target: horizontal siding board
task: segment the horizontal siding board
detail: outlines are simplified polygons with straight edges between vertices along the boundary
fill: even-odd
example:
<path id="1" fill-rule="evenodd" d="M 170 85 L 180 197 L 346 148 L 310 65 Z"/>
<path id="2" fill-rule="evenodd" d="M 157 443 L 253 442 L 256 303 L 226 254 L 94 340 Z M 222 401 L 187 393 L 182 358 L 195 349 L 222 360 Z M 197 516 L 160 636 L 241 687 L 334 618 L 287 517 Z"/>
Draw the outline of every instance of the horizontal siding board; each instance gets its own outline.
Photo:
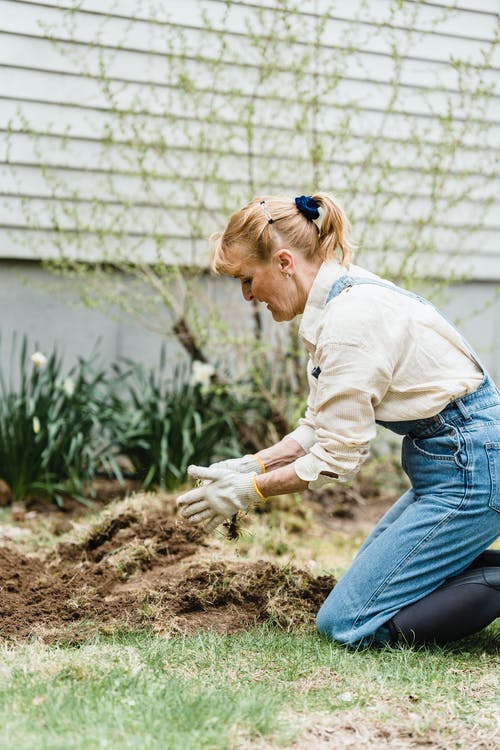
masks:
<path id="1" fill-rule="evenodd" d="M 423 254 L 416 253 L 405 265 L 405 273 L 416 278 L 426 275 L 432 278 L 457 279 L 481 281 L 487 281 L 500 278 L 500 256 L 484 253 L 480 250 L 464 253 L 460 245 L 450 252 Z M 380 275 L 389 277 L 393 274 L 399 274 L 401 266 L 401 254 L 397 252 L 387 251 L 381 259 L 380 253 L 372 251 L 363 251 L 359 262 L 370 268 L 376 268 Z"/>
<path id="2" fill-rule="evenodd" d="M 283 134 L 281 147 L 272 148 L 269 142 L 261 152 L 257 149 L 247 153 L 220 149 L 220 141 L 215 144 L 218 148 L 194 148 L 196 132 L 189 149 L 162 140 L 156 145 L 139 149 L 118 143 L 112 146 L 77 138 L 67 139 L 33 135 L 29 133 L 14 133 L 2 138 L 0 152 L 12 169 L 19 165 L 39 164 L 45 167 L 68 168 L 74 170 L 104 172 L 113 171 L 130 174 L 140 174 L 146 165 L 153 170 L 151 176 L 169 176 L 169 164 L 184 160 L 184 166 L 178 175 L 187 175 L 190 164 L 195 170 L 194 175 L 206 175 L 208 164 L 220 166 L 213 177 L 233 181 L 238 176 L 248 181 L 249 170 L 263 161 L 268 161 L 285 179 L 289 167 L 308 168 L 310 161 L 303 143 L 297 140 L 297 149 L 291 157 L 285 150 L 294 143 L 294 139 Z M 371 143 L 361 138 L 347 143 L 326 138 L 318 141 L 323 148 L 320 166 L 330 169 L 335 167 L 337 178 L 358 167 L 369 173 L 368 181 L 380 170 L 384 171 L 386 180 L 399 185 L 406 172 L 412 172 L 416 183 L 430 175 L 441 176 L 444 192 L 455 180 L 473 182 L 478 178 L 486 190 L 497 175 L 495 152 L 484 151 L 475 155 L 470 152 L 453 152 L 447 157 L 437 148 L 424 146 L 417 148 L 403 142 L 389 142 L 377 138 Z M 276 181 L 269 170 L 267 182 Z M 467 165 L 471 168 L 467 170 L 458 169 Z M 254 144 L 259 144 L 260 140 L 257 136 Z M 267 177 L 264 164 L 263 178 Z M 225 173 L 230 168 L 229 178 Z M 402 187 L 409 189 L 405 182 Z"/>
<path id="3" fill-rule="evenodd" d="M 153 233 L 146 235 L 139 232 L 119 230 L 112 232 L 89 230 L 84 226 L 80 231 L 63 227 L 56 233 L 52 228 L 38 227 L 32 230 L 21 225 L 3 223 L 3 230 L 13 238 L 15 232 L 22 243 L 25 252 L 10 257 L 33 258 L 33 249 L 37 250 L 36 258 L 58 257 L 67 242 L 70 256 L 84 261 L 93 262 L 99 259 L 111 262 L 127 261 L 138 262 L 144 260 L 145 251 L 148 263 L 156 258 L 170 262 L 177 258 L 182 265 L 206 263 L 209 259 L 209 251 L 206 239 L 192 239 L 185 232 L 180 235 Z M 444 229 L 440 229 L 433 233 L 433 245 L 427 245 L 424 230 L 420 246 L 413 249 L 423 257 L 425 253 L 438 255 L 469 254 L 484 258 L 497 255 L 500 248 L 488 232 L 468 234 L 465 238 L 459 233 Z M 380 258 L 383 252 L 389 252 L 400 246 L 400 261 L 409 245 L 408 232 L 391 225 L 379 224 L 370 231 L 371 244 L 360 252 L 378 252 Z M 44 247 L 46 240 L 47 248 L 39 255 L 39 249 Z M 54 249 L 51 256 L 50 241 L 54 242 Z"/>
<path id="4" fill-rule="evenodd" d="M 214 147 L 223 142 L 229 151 L 248 146 L 247 130 L 240 117 L 229 121 L 221 111 L 219 119 L 208 125 L 197 117 L 177 117 L 177 128 L 173 129 L 171 118 L 159 115 L 152 118 L 122 112 L 119 119 L 109 110 L 75 104 L 62 104 L 10 98 L 5 100 L 0 97 L 0 129 L 23 133 L 29 129 L 38 134 L 57 135 L 70 135 L 75 138 L 110 139 L 125 141 L 136 139 L 139 132 L 141 144 L 153 143 L 166 137 L 185 138 L 194 146 L 203 138 L 205 143 Z M 351 140 L 362 139 L 370 141 L 375 132 L 381 143 L 392 149 L 394 141 L 418 143 L 429 150 L 443 142 L 445 126 L 433 118 L 418 119 L 404 114 L 369 111 L 337 110 L 331 108 L 336 117 L 322 137 L 336 145 L 348 125 Z M 496 148 L 500 140 L 500 123 L 485 124 L 468 122 L 466 126 L 454 124 L 455 139 L 463 152 L 474 152 L 480 158 L 482 153 Z M 282 118 L 268 127 L 254 126 L 253 135 L 254 143 L 264 151 L 271 143 L 274 154 L 281 146 L 290 154 L 290 140 L 297 131 L 291 129 L 289 123 Z"/>
<path id="5" fill-rule="evenodd" d="M 97 170 L 104 162 L 110 170 L 124 171 L 144 169 L 160 176 L 189 174 L 194 169 L 200 176 L 213 173 L 224 179 L 245 171 L 246 161 L 243 154 L 220 153 L 201 151 L 197 153 L 192 150 L 168 146 L 160 151 L 156 149 L 148 149 L 137 153 L 137 149 L 124 145 L 111 146 L 77 139 L 64 139 L 41 136 L 35 139 L 28 134 L 15 134 L 14 139 L 0 142 L 0 158 L 12 164 L 31 164 L 41 160 L 42 153 L 44 166 L 67 166 L 78 169 Z M 310 166 L 309 159 L 294 155 L 284 159 L 275 154 L 263 155 L 257 152 L 252 159 L 252 167 L 264 182 L 268 176 L 286 171 L 289 180 L 294 180 L 304 176 Z M 389 163 L 394 174 L 405 171 L 414 171 L 417 181 L 427 174 L 433 175 L 442 172 L 445 176 L 452 170 L 453 162 L 449 164 L 442 156 L 439 164 L 429 163 L 426 153 L 413 155 L 407 147 L 399 153 L 394 149 Z M 387 155 L 376 151 L 371 155 L 370 144 L 359 140 L 356 148 L 344 148 L 342 156 L 332 155 L 331 163 L 337 166 L 352 169 L 358 166 L 366 171 L 370 166 L 374 169 L 387 170 Z M 482 177 L 486 186 L 488 179 L 495 179 L 497 172 L 494 163 L 487 162 L 480 170 L 476 161 L 472 160 L 470 170 L 457 170 L 457 176 L 476 175 Z M 368 157 L 372 165 L 365 163 Z"/>
<path id="6" fill-rule="evenodd" d="M 56 135 L 64 122 L 64 133 L 71 133 L 76 138 L 84 137 L 90 128 L 98 139 L 113 138 L 124 141 L 132 139 L 139 145 L 169 140 L 175 125 L 187 134 L 194 147 L 201 141 L 215 145 L 225 143 L 229 149 L 248 149 L 249 144 L 245 122 L 238 110 L 228 111 L 226 120 L 220 113 L 210 124 L 201 123 L 192 110 L 188 118 L 179 100 L 174 100 L 169 108 L 152 116 L 146 114 L 121 111 L 119 119 L 113 119 L 113 111 L 73 104 L 58 107 L 49 102 L 0 98 L 0 127 L 14 131 L 32 130 Z M 476 151 L 479 162 L 481 153 L 490 148 L 496 149 L 500 129 L 499 125 L 474 121 L 455 120 L 450 130 L 448 120 L 442 122 L 435 118 L 418 119 L 403 112 L 386 115 L 382 112 L 364 110 L 360 111 L 330 107 L 318 116 L 318 136 L 327 148 L 329 142 L 335 146 L 346 139 L 346 128 L 353 133 L 353 149 L 357 140 L 364 139 L 369 144 L 375 135 L 388 141 L 421 145 L 429 151 L 446 136 L 448 142 L 463 146 L 464 159 L 478 145 Z M 275 110 L 260 103 L 267 119 L 263 122 L 253 115 L 250 120 L 253 129 L 251 143 L 265 148 L 265 142 L 274 152 L 286 138 L 286 148 L 292 139 L 300 139 L 302 120 L 298 115 L 296 119 L 277 117 L 269 124 L 269 112 Z M 41 130 L 31 117 L 40 110 L 44 111 Z M 77 133 L 70 130 L 80 118 Z M 171 136 L 183 139 L 183 133 Z"/>
<path id="7" fill-rule="evenodd" d="M 32 259 L 33 246 L 37 246 L 37 257 L 44 260 L 60 258 L 64 248 L 64 256 L 88 262 L 104 261 L 115 262 L 119 260 L 149 262 L 162 261 L 184 265 L 208 265 L 210 252 L 206 239 L 192 240 L 184 236 L 148 236 L 118 232 L 106 236 L 106 243 L 103 248 L 102 235 L 95 232 L 62 232 L 20 229 L 14 225 L 4 225 L 0 230 L 0 245 L 6 249 L 3 257 Z M 413 261 L 424 269 L 427 261 L 431 273 L 437 271 L 442 263 L 445 276 L 462 273 L 461 268 L 467 267 L 470 272 L 477 272 L 476 278 L 487 278 L 485 268 L 500 268 L 499 246 L 482 245 L 477 249 L 475 236 L 465 238 L 466 242 L 442 230 L 438 236 L 439 252 L 427 252 L 423 249 L 414 248 L 415 259 L 407 255 L 408 239 L 404 232 L 399 232 L 390 227 L 384 235 L 382 228 L 376 227 L 378 245 L 386 244 L 385 251 L 382 257 L 379 249 L 372 249 L 375 245 L 363 247 L 357 254 L 358 261 L 362 262 L 372 256 L 374 268 L 393 254 L 400 261 L 407 256 L 409 265 Z M 445 262 L 454 264 L 446 269 Z"/>
<path id="8" fill-rule="evenodd" d="M 462 2 L 458 0 L 402 0 L 402 2 L 392 4 L 393 12 L 397 20 L 403 14 L 412 13 L 412 7 L 418 4 L 420 14 L 427 23 L 442 19 L 446 21 L 446 28 L 448 29 L 450 18 L 461 18 L 464 14 L 470 24 L 472 17 L 478 18 L 477 23 L 481 23 L 480 16 L 486 16 L 494 19 L 498 14 L 498 5 L 497 0 L 466 0 Z M 354 18 L 361 12 L 365 13 L 371 11 L 374 18 L 379 18 L 387 12 L 388 4 L 383 0 L 371 0 L 369 5 L 363 0 L 319 0 L 302 0 L 300 7 L 301 11 L 308 13 L 326 13 L 333 7 L 337 13 L 350 18 Z M 276 0 L 238 0 L 237 4 L 251 6 L 258 5 L 270 7 L 274 7 Z M 96 10 L 98 0 L 84 0 L 83 7 Z M 47 0 L 47 4 L 54 4 L 49 0 Z M 226 0 L 215 0 L 220 3 Z M 129 3 L 134 0 L 124 0 Z"/>
<path id="9" fill-rule="evenodd" d="M 192 212 L 181 206 L 165 206 L 160 208 L 146 207 L 136 208 L 132 205 L 106 206 L 102 204 L 75 204 L 74 202 L 46 201 L 35 199 L 28 200 L 14 197 L 2 197 L 0 201 L 0 224 L 5 226 L 9 224 L 20 228 L 50 230 L 55 224 L 62 230 L 79 230 L 88 232 L 94 229 L 106 232 L 116 231 L 125 234 L 134 234 L 138 236 L 158 234 L 165 238 L 174 237 L 190 236 L 194 233 L 193 225 L 199 222 L 203 227 L 203 237 L 218 230 L 223 223 L 224 217 L 215 211 L 197 211 L 194 206 Z"/>
<path id="10" fill-rule="evenodd" d="M 225 4 L 214 3 L 210 11 L 211 21 L 215 26 L 218 18 L 225 19 L 221 21 L 223 34 L 204 31 L 200 17 L 204 5 L 196 0 L 185 0 L 175 8 L 175 25 L 159 25 L 145 21 L 130 21 L 124 18 L 101 17 L 77 11 L 65 15 L 58 9 L 5 0 L 0 0 L 0 15 L 4 31 L 33 34 L 40 36 L 54 35 L 62 39 L 73 39 L 91 45 L 105 38 L 107 43 L 145 51 L 149 50 L 164 53 L 166 42 L 172 50 L 192 55 L 208 49 L 212 54 L 220 54 L 223 48 L 236 60 L 243 57 L 257 64 L 266 48 L 266 40 L 263 36 L 260 15 L 249 9 L 249 13 L 237 12 L 230 14 L 230 21 L 224 16 Z M 351 45 L 382 54 L 392 54 L 392 44 L 400 45 L 413 58 L 428 58 L 448 62 L 450 57 L 465 58 L 477 64 L 482 63 L 482 46 L 474 39 L 395 29 L 386 34 L 375 28 L 357 25 L 352 21 L 328 20 L 320 23 L 329 50 L 347 48 Z M 308 39 L 315 39 L 316 19 L 305 16 L 291 17 L 290 23 L 301 43 L 294 43 L 297 48 L 304 47 Z M 274 39 L 267 44 L 284 56 L 290 50 L 290 39 Z M 491 66 L 500 68 L 500 52 L 498 48 L 492 51 Z M 247 36 L 253 25 L 260 43 L 258 47 Z M 267 25 L 277 37 L 276 22 L 270 16 Z M 186 25 L 182 24 L 182 18 L 186 18 Z M 410 32 L 412 44 L 408 45 Z"/>
<path id="11" fill-rule="evenodd" d="M 481 9 L 476 2 L 477 11 L 472 7 L 460 9 L 423 3 L 409 2 L 387 4 L 386 0 L 373 0 L 368 4 L 363 0 L 309 0 L 285 12 L 290 27 L 290 20 L 296 18 L 301 30 L 308 19 L 331 17 L 335 21 L 353 21 L 371 26 L 383 23 L 396 28 L 410 24 L 417 30 L 482 40 L 492 39 L 494 34 L 491 23 L 498 13 L 498 6 L 492 1 L 494 7 Z M 35 8 L 42 6 L 64 10 L 77 7 L 79 12 L 125 20 L 133 20 L 159 24 L 180 23 L 203 27 L 203 14 L 207 15 L 213 23 L 234 32 L 246 33 L 248 19 L 260 12 L 263 22 L 272 22 L 285 11 L 281 8 L 277 9 L 275 0 L 251 2 L 232 2 L 229 9 L 226 0 L 186 0 L 182 3 L 177 3 L 173 13 L 171 5 L 158 3 L 147 5 L 128 0 L 120 0 L 119 4 L 98 2 L 98 0 L 84 0 L 73 6 L 67 2 L 32 2 L 21 0 L 24 4 Z"/>
<path id="12" fill-rule="evenodd" d="M 304 116 L 308 101 L 312 101 L 311 94 L 287 99 L 283 95 L 283 88 L 270 93 L 235 90 L 227 92 L 212 88 L 183 89 L 175 85 L 146 85 L 134 82 L 109 81 L 105 89 L 100 80 L 88 77 L 79 77 L 37 70 L 13 67 L 3 72 L 2 95 L 8 99 L 21 95 L 29 99 L 43 98 L 46 102 L 61 103 L 77 103 L 110 110 L 149 112 L 158 116 L 167 112 L 172 115 L 198 114 L 200 118 L 209 112 L 224 113 L 225 119 L 240 116 L 250 105 L 260 123 L 275 123 L 277 109 L 282 110 L 285 105 L 289 119 Z M 321 100 L 321 111 L 327 119 L 332 111 L 349 108 L 353 110 L 372 109 L 386 110 L 389 106 L 394 110 L 419 117 L 445 117 L 451 108 L 456 120 L 467 118 L 477 122 L 491 122 L 500 120 L 500 96 L 487 97 L 482 103 L 477 97 L 471 114 L 471 98 L 458 93 L 427 90 L 422 91 L 411 88 L 399 88 L 395 99 L 391 85 L 368 81 L 344 80 L 331 85 L 326 77 L 318 88 L 317 94 Z"/>
<path id="13" fill-rule="evenodd" d="M 14 224 L 18 227 L 50 229 L 54 222 L 62 229 L 94 228 L 109 232 L 116 228 L 125 233 L 135 232 L 146 235 L 153 232 L 166 236 L 171 235 L 180 236 L 188 230 L 188 235 L 200 230 L 205 237 L 218 230 L 224 225 L 228 208 L 213 196 L 211 206 L 194 201 L 192 194 L 182 203 L 176 193 L 164 196 L 157 206 L 138 204 L 133 194 L 123 201 L 78 201 L 69 196 L 64 200 L 49 198 L 9 195 L 0 195 L 0 224 Z M 476 206 L 455 208 L 442 201 L 433 204 L 428 200 L 406 197 L 402 198 L 383 196 L 376 199 L 366 194 L 356 198 L 355 210 L 349 213 L 356 226 L 366 226 L 376 211 L 377 224 L 401 225 L 403 216 L 405 224 L 427 224 L 430 216 L 451 236 L 473 236 L 478 243 L 484 239 L 487 246 L 494 246 L 494 235 L 500 231 L 499 214 L 495 207 L 488 207 L 479 213 Z"/>
<path id="14" fill-rule="evenodd" d="M 425 0 L 424 5 L 433 6 L 465 12 L 471 13 L 488 15 L 494 17 L 498 17 L 498 4 L 497 0 Z M 420 2 L 420 0 L 403 0 L 407 3 L 413 3 Z"/>
<path id="15" fill-rule="evenodd" d="M 74 168 L 96 168 L 103 162 L 109 163 L 110 168 L 120 171 L 134 167 L 138 170 L 145 165 L 156 171 L 168 164 L 170 159 L 185 159 L 199 169 L 203 162 L 218 163 L 223 173 L 226 162 L 244 174 L 251 153 L 251 163 L 272 162 L 284 170 L 292 168 L 306 169 L 310 161 L 308 154 L 303 152 L 303 141 L 300 134 L 283 133 L 280 139 L 268 139 L 265 131 L 255 136 L 250 153 L 242 136 L 228 130 L 225 142 L 221 140 L 222 131 L 212 148 L 207 143 L 207 134 L 185 125 L 170 135 L 158 134 L 154 140 L 135 143 L 119 138 L 113 141 L 81 136 L 71 133 L 71 139 L 63 132 L 55 135 L 14 129 L 0 134 L 4 136 L 3 153 L 12 165 L 32 162 L 42 157 L 45 164 L 65 164 Z M 322 161 L 349 168 L 370 163 L 375 167 L 389 165 L 396 171 L 412 170 L 426 174 L 431 167 L 434 174 L 440 172 L 448 176 L 482 175 L 486 183 L 496 176 L 497 167 L 489 149 L 480 153 L 458 148 L 447 161 L 435 146 L 407 141 L 381 139 L 375 144 L 362 138 L 337 141 L 328 135 L 316 141 L 322 146 Z M 390 158 L 386 153 L 390 148 Z M 436 165 L 437 158 L 442 163 Z"/>
<path id="16" fill-rule="evenodd" d="M 105 248 L 95 234 L 87 233 L 76 234 L 48 231 L 19 229 L 7 225 L 0 228 L 0 248 L 2 248 L 2 257 L 28 260 L 35 257 L 41 260 L 53 260 L 63 257 L 88 262 L 127 260 L 136 259 L 146 263 L 163 261 L 184 266 L 197 265 L 207 265 L 209 258 L 206 241 L 193 242 L 183 238 L 171 237 L 166 241 L 162 241 L 160 248 L 156 239 L 139 236 L 124 236 L 120 234 L 107 236 Z"/>
<path id="17" fill-rule="evenodd" d="M 81 200 L 142 205 L 164 205 L 167 197 L 174 194 L 181 203 L 200 203 L 204 187 L 191 176 L 181 179 L 177 176 L 152 179 L 146 185 L 141 177 L 117 172 L 80 171 L 60 168 L 51 169 L 49 177 L 38 166 L 0 165 L 0 182 L 3 194 L 33 196 L 43 198 L 59 197 L 65 200 L 71 200 L 78 196 Z M 475 222 L 479 220 L 494 224 L 500 212 L 500 178 L 489 185 L 490 200 L 485 202 L 484 181 L 481 175 L 474 178 L 450 178 L 439 195 L 439 216 L 442 220 Z M 388 177 L 383 181 L 377 199 L 383 203 L 390 201 L 391 208 L 401 202 L 405 211 L 424 210 L 431 203 L 422 180 L 415 180 L 412 172 L 399 172 L 397 184 Z M 249 185 L 242 178 L 224 181 L 219 192 L 215 188 L 211 193 L 211 208 L 227 213 L 229 209 L 223 196 L 231 194 L 232 207 L 248 199 Z M 359 187 L 356 192 L 356 213 L 364 213 L 364 207 L 373 205 L 373 193 Z M 352 192 L 343 176 L 341 172 L 327 188 L 341 196 L 348 196 Z M 293 185 L 275 181 L 266 188 L 276 193 L 293 194 Z M 447 206 L 450 214 L 446 220 Z M 457 205 L 457 195 L 460 199 Z"/>
<path id="18" fill-rule="evenodd" d="M 449 278 L 451 264 L 454 277 L 488 281 L 493 278 L 500 278 L 500 255 L 487 254 L 479 250 L 471 255 L 462 255 L 462 249 L 459 245 L 448 253 L 442 252 L 439 256 L 420 254 L 407 267 L 409 272 L 414 268 L 416 273 L 427 273 L 433 276 L 442 275 Z M 57 244 L 61 239 L 46 233 L 32 233 L 31 239 L 27 241 L 26 232 L 0 228 L 0 247 L 4 258 L 27 259 L 32 258 L 32 246 L 35 240 L 39 248 L 37 257 L 47 259 L 57 259 L 60 255 Z M 178 263 L 184 265 L 198 264 L 203 266 L 207 265 L 209 255 L 206 242 L 193 244 L 177 238 L 169 248 L 163 248 L 162 257 L 167 263 Z M 89 262 L 103 260 L 101 246 L 94 243 L 91 236 L 80 237 L 75 244 L 68 237 L 64 237 L 65 257 L 71 257 Z M 377 267 L 383 272 L 392 270 L 397 273 L 401 263 L 401 252 L 394 251 L 383 256 L 373 251 L 363 250 L 358 259 L 370 267 Z M 138 244 L 136 238 L 116 238 L 115 246 L 110 245 L 110 257 L 119 252 L 128 258 L 138 251 Z M 144 241 L 140 243 L 141 259 L 145 262 L 153 262 L 158 260 L 158 249 L 155 241 Z"/>
<path id="19" fill-rule="evenodd" d="M 450 19 L 460 19 L 464 17 L 470 25 L 475 17 L 478 25 L 484 22 L 483 15 L 494 19 L 498 14 L 498 0 L 404 0 L 400 4 L 393 3 L 391 17 L 398 18 L 412 12 L 412 8 L 418 4 L 419 12 L 426 23 L 441 22 L 446 21 L 446 27 L 449 31 Z M 171 5 L 167 3 L 139 3 L 135 0 L 119 0 L 119 4 L 113 0 L 79 0 L 78 8 L 83 11 L 151 20 L 158 22 L 168 22 L 172 17 Z M 383 17 L 388 11 L 387 0 L 370 0 L 369 7 L 365 0 L 302 0 L 300 6 L 296 6 L 296 12 L 306 14 L 335 14 L 344 18 L 354 19 L 371 11 L 375 18 Z M 253 8 L 257 6 L 276 10 L 276 0 L 233 0 L 232 5 Z M 29 4 L 54 8 L 65 8 L 72 7 L 70 0 L 31 0 Z M 226 0 L 203 0 L 208 13 L 215 2 L 226 4 Z"/>
<path id="20" fill-rule="evenodd" d="M 228 63 L 205 56 L 199 59 L 179 57 L 173 59 L 165 54 L 114 49 L 96 45 L 84 49 L 70 42 L 57 43 L 51 39 L 0 32 L 0 64 L 26 68 L 28 60 L 38 60 L 40 64 L 34 67 L 50 72 L 99 77 L 103 67 L 107 73 L 107 78 L 138 83 L 168 84 L 175 85 L 176 79 L 172 71 L 187 75 L 200 88 L 217 86 L 218 90 L 225 91 L 240 90 L 244 93 L 254 92 L 257 86 L 266 93 L 266 85 L 258 83 L 263 65 L 252 66 L 244 61 Z M 410 87 L 422 90 L 458 92 L 458 75 L 456 70 L 447 63 L 410 60 L 403 61 L 398 80 L 401 87 Z M 348 80 L 357 80 L 391 84 L 395 78 L 395 67 L 393 59 L 361 50 L 343 59 L 342 76 Z M 283 68 L 273 73 L 270 95 L 277 92 L 291 90 L 298 77 Z M 500 72 L 487 69 L 481 72 L 482 84 L 498 92 L 500 77 Z M 323 74 L 328 80 L 335 74 L 336 69 L 331 66 Z"/>

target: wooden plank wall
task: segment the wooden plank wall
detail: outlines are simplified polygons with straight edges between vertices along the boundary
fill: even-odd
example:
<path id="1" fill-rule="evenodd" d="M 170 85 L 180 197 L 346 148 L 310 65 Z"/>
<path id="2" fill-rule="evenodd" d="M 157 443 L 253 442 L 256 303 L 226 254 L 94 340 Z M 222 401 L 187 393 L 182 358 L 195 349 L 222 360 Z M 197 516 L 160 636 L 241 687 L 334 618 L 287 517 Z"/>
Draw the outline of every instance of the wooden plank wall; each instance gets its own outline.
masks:
<path id="1" fill-rule="evenodd" d="M 360 260 L 399 259 L 409 252 L 419 262 L 420 247 L 439 276 L 451 267 L 471 280 L 500 280 L 498 147 L 500 142 L 498 0 L 422 2 L 379 0 L 232 1 L 218 0 L 140 1 L 0 0 L 0 259 L 41 259 L 64 254 L 86 260 L 129 259 L 205 265 L 208 259 L 206 236 L 222 226 L 227 213 L 255 194 L 278 192 L 294 195 L 320 187 L 340 196 L 362 241 Z"/>

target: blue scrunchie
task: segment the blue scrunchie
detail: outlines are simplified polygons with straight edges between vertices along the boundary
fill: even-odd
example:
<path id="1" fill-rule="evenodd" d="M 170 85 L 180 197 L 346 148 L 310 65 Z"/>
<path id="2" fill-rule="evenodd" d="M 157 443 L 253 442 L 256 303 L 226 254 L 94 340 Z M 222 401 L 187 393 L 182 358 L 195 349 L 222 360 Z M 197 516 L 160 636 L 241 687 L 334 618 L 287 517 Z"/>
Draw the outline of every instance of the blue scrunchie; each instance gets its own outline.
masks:
<path id="1" fill-rule="evenodd" d="M 310 196 L 303 196 L 295 197 L 295 203 L 300 212 L 308 219 L 312 220 L 318 219 L 320 215 L 319 210 L 319 204 Z"/>

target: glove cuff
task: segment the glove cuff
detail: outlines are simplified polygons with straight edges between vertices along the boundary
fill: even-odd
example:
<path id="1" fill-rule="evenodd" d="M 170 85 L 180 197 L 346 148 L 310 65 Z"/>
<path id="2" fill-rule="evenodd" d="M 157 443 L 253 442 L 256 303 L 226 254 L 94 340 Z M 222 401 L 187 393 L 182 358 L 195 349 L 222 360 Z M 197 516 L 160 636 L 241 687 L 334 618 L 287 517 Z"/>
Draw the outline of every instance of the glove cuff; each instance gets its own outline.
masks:
<path id="1" fill-rule="evenodd" d="M 252 476 L 252 481 L 253 487 L 260 500 L 265 501 L 269 498 L 265 497 L 262 492 L 259 488 L 256 479 L 256 474 L 255 472 Z"/>
<path id="2" fill-rule="evenodd" d="M 259 492 L 255 482 L 256 473 L 249 474 L 249 473 L 240 474 L 235 472 L 231 478 L 231 482 L 236 495 L 241 503 L 242 509 L 246 509 L 250 503 L 261 502 L 263 495 Z"/>
<path id="3" fill-rule="evenodd" d="M 236 470 L 242 473 L 254 473 L 261 474 L 265 473 L 266 469 L 264 462 L 262 460 L 251 454 L 247 454 L 240 459 L 240 463 Z"/>

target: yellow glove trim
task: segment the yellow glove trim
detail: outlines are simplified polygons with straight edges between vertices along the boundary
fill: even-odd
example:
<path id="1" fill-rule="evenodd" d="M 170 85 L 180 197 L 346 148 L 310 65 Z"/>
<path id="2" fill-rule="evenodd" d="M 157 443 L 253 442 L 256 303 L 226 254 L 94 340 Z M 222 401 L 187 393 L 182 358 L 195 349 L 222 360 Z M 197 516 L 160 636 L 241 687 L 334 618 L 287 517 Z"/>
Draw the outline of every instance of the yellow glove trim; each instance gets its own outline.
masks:
<path id="1" fill-rule="evenodd" d="M 252 477 L 252 481 L 254 489 L 258 496 L 265 502 L 268 498 L 265 497 L 260 490 L 258 486 L 256 480 L 256 476 L 258 476 L 254 473 Z"/>
<path id="2" fill-rule="evenodd" d="M 258 462 L 261 467 L 262 471 L 262 473 L 266 473 L 266 467 L 263 461 L 258 457 L 254 455 L 255 460 Z"/>

